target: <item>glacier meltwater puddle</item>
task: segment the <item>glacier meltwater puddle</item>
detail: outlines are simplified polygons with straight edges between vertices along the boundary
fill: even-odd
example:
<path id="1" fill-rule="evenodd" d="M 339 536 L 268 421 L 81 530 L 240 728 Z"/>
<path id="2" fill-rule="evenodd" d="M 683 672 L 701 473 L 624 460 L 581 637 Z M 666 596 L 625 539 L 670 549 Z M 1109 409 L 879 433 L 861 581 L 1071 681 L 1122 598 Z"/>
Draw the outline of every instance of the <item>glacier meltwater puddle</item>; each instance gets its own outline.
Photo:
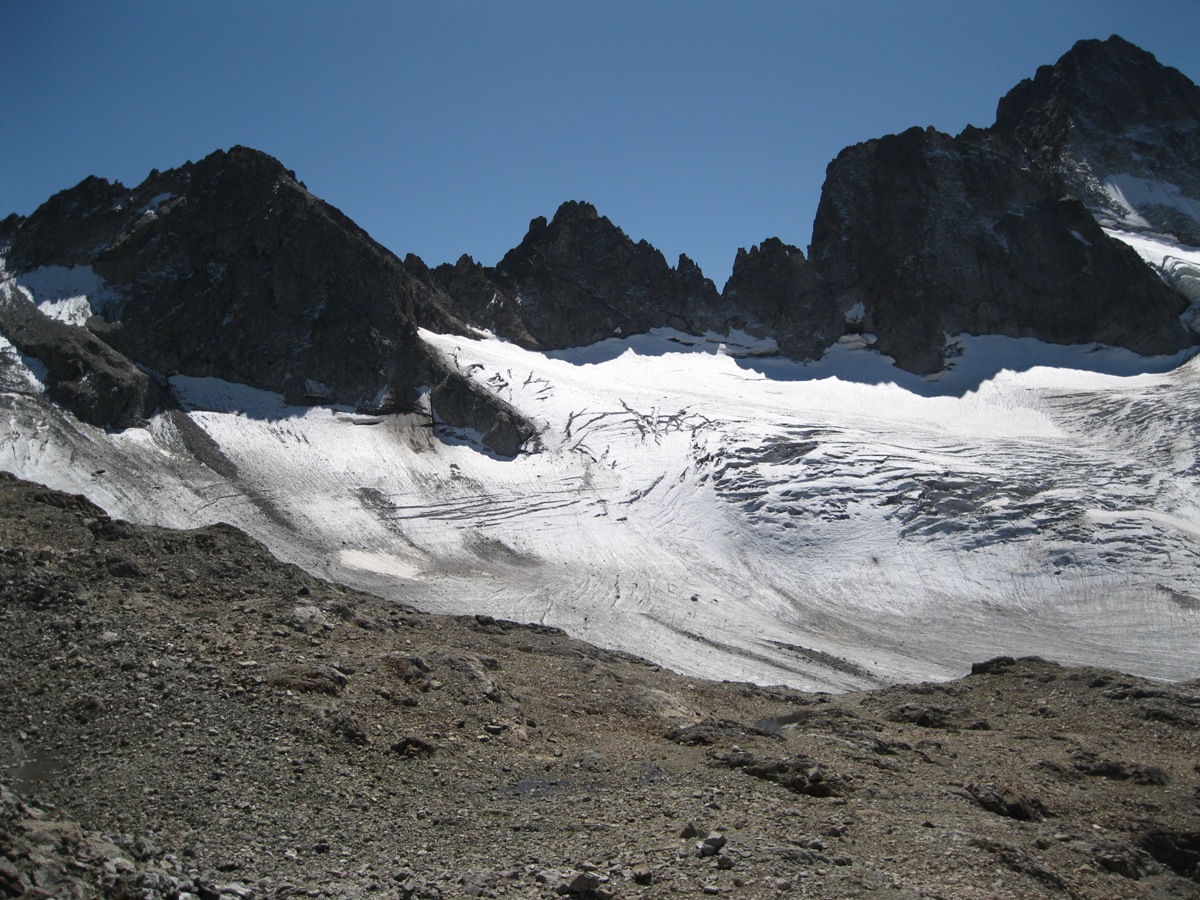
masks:
<path id="1" fill-rule="evenodd" d="M 29 785 L 45 780 L 51 775 L 63 767 L 63 761 L 44 750 L 35 750 L 19 760 L 5 764 L 3 768 L 7 782 L 14 785 Z"/>

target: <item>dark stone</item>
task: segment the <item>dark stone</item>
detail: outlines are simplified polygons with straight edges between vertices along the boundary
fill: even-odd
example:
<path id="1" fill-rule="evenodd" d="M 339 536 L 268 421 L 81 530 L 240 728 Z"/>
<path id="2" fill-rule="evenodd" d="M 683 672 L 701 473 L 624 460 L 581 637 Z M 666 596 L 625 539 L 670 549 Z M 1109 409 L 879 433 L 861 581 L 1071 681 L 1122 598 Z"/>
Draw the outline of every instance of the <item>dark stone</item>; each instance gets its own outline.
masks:
<path id="1" fill-rule="evenodd" d="M 839 796 L 849 791 L 849 782 L 845 777 L 828 777 L 812 759 L 800 755 L 783 758 L 764 757 L 745 751 L 734 750 L 729 752 L 709 751 L 709 756 L 715 763 L 739 770 L 752 777 L 775 782 L 797 793 L 815 797 L 826 797 Z"/>
<path id="2" fill-rule="evenodd" d="M 1016 660 L 1010 656 L 998 656 L 989 660 L 972 664 L 970 674 L 975 675 L 997 673 L 1009 670 L 1016 665 Z"/>
<path id="3" fill-rule="evenodd" d="M 572 201 L 562 204 L 551 221 L 539 216 L 531 221 L 526 237 L 493 268 L 484 268 L 467 257 L 431 271 L 434 283 L 454 300 L 454 311 L 465 319 L 532 349 L 549 349 L 588 345 L 614 336 L 622 337 L 665 326 L 696 333 L 715 317 L 720 300 L 715 287 L 691 260 L 682 255 L 676 268 L 669 266 L 661 253 L 645 241 L 635 242 L 588 203 Z"/>
<path id="4" fill-rule="evenodd" d="M 1015 144 L 1026 161 L 1052 178 L 1061 193 L 1081 199 L 1102 221 L 1120 219 L 1124 212 L 1100 184 L 1112 175 L 1133 175 L 1175 185 L 1184 196 L 1200 201 L 1200 89 L 1178 70 L 1161 65 L 1153 55 L 1114 35 L 1106 40 L 1080 40 L 1055 64 L 1040 67 L 1033 78 L 1023 80 L 999 101 L 993 133 Z M 1200 220 L 1146 198 L 1126 198 L 1153 230 L 1172 235 L 1185 244 L 1200 245 Z"/>
<path id="5" fill-rule="evenodd" d="M 453 428 L 466 429 L 476 433 L 482 443 L 500 456 L 511 457 L 516 455 L 528 441 L 537 434 L 535 427 L 516 410 L 466 377 L 456 372 L 451 372 L 430 392 L 430 404 L 436 422 Z"/>
<path id="6" fill-rule="evenodd" d="M 813 271 L 798 248 L 785 244 L 777 238 L 769 238 L 750 250 L 738 249 L 732 273 L 724 288 L 722 308 L 726 317 L 724 325 L 745 329 L 751 333 L 774 335 L 782 351 L 793 358 L 816 358 L 844 332 L 844 318 L 830 296 L 816 290 Z"/>
<path id="7" fill-rule="evenodd" d="M 1193 344 L 1194 336 L 1179 321 L 1187 302 L 1163 283 L 1130 247 L 1106 235 L 1081 201 L 1060 196 L 1051 181 L 1022 167 L 981 132 L 955 138 L 930 129 L 916 129 L 846 148 L 830 165 L 814 229 L 811 257 L 820 289 L 844 314 L 863 306 L 862 329 L 878 336 L 878 348 L 905 369 L 930 374 L 944 367 L 945 334 L 998 334 L 1068 344 L 1098 342 L 1120 346 L 1145 354 L 1171 353 Z"/>
<path id="8" fill-rule="evenodd" d="M 61 357 L 65 366 L 90 353 L 132 381 L 133 362 L 161 373 L 210 376 L 282 393 L 290 403 L 347 403 L 367 413 L 412 411 L 423 388 L 450 375 L 448 364 L 419 340 L 418 325 L 446 333 L 464 333 L 464 326 L 444 309 L 445 297 L 427 282 L 411 276 L 402 263 L 335 208 L 311 195 L 277 160 L 252 149 L 237 147 L 166 172 L 154 172 L 134 190 L 93 177 L 51 199 L 17 226 L 8 255 L 9 267 L 17 273 L 48 265 L 89 265 L 127 300 L 88 323 L 95 336 L 67 339 L 69 326 L 38 324 L 40 331 L 51 335 L 26 352 L 50 364 Z M 119 409 L 92 410 L 88 397 L 58 401 L 91 416 L 135 425 L 147 406 L 135 385 L 102 392 L 124 400 Z M 525 428 L 511 408 L 495 409 L 503 419 L 495 433 L 511 447 L 513 431 Z M 485 423 L 489 401 L 487 393 L 474 404 L 473 420 Z M 51 383 L 69 395 L 75 379 L 55 373 Z M 21 326 L 30 331 L 29 312 L 18 322 L 0 322 L 6 334 Z M 476 429 L 486 435 L 497 423 Z"/>
<path id="9" fill-rule="evenodd" d="M 163 393 L 155 380 L 87 329 L 50 318 L 23 298 L 0 286 L 0 330 L 23 355 L 40 360 L 46 369 L 46 388 L 51 399 L 85 422 L 105 429 L 118 430 L 144 425 L 163 399 Z"/>
<path id="10" fill-rule="evenodd" d="M 934 707 L 927 707 L 905 704 L 895 710 L 888 718 L 893 721 L 916 725 L 920 727 L 934 729 L 945 729 L 951 727 L 951 712 L 945 709 Z"/>
<path id="11" fill-rule="evenodd" d="M 401 739 L 392 745 L 392 751 L 408 758 L 432 756 L 436 749 L 433 744 L 418 737 L 410 736 Z"/>
<path id="12" fill-rule="evenodd" d="M 1200 831 L 1182 832 L 1156 831 L 1145 835 L 1141 840 L 1141 848 L 1155 860 L 1181 876 L 1200 882 Z"/>
<path id="13" fill-rule="evenodd" d="M 967 784 L 965 788 L 967 795 L 982 808 L 997 815 L 1021 821 L 1040 822 L 1049 815 L 1047 809 L 1039 800 L 1020 795 L 1008 788 L 998 788 L 992 785 Z"/>

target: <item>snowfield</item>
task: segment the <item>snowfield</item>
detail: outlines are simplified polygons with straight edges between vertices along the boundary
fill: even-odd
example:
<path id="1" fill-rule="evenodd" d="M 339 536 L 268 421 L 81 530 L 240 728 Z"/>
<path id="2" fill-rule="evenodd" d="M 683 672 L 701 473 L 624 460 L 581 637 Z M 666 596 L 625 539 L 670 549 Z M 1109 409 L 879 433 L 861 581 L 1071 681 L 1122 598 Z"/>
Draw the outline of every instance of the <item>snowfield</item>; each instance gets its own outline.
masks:
<path id="1" fill-rule="evenodd" d="M 111 434 L 83 425 L 45 402 L 35 363 L 2 346 L 0 468 L 56 488 L 84 494 L 116 516 L 177 528 L 229 521 L 265 542 L 277 555 L 324 576 L 426 609 L 544 623 L 694 675 L 844 691 L 900 680 L 948 678 L 995 654 L 1036 655 L 1170 679 L 1200 676 L 1200 367 L 1182 356 L 1150 360 L 1105 347 L 1054 347 L 1027 340 L 959 337 L 955 365 L 933 381 L 897 370 L 863 338 L 847 339 L 811 366 L 788 362 L 745 335 L 695 337 L 664 331 L 547 356 L 491 338 L 422 336 L 466 373 L 541 424 L 540 449 L 507 461 L 480 450 L 469 434 L 448 433 L 422 414 L 375 418 L 332 407 L 287 407 L 278 396 L 211 379 L 172 378 L 186 412 L 160 414 L 149 427 Z M 82 316 L 73 279 L 60 271 L 43 279 Z M 37 277 L 23 282 L 33 300 Z"/>

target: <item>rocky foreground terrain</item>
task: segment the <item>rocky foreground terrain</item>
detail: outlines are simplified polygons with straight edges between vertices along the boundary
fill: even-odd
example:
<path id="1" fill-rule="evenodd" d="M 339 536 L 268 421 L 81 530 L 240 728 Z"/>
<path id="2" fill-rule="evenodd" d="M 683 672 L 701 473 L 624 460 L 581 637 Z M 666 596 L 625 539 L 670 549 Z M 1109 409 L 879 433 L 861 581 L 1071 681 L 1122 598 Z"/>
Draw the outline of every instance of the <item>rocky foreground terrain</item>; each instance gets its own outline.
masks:
<path id="1" fill-rule="evenodd" d="M 1038 659 L 992 659 L 961 680 L 837 696 L 686 678 L 632 657 L 605 652 L 551 630 L 478 617 L 440 618 L 339 589 L 280 562 L 231 527 L 172 533 L 115 521 L 86 501 L 0 475 L 0 758 L 7 787 L 0 791 L 0 896 L 158 898 L 393 897 L 774 897 L 1197 897 L 1200 885 L 1200 684 L 1159 684 L 1097 669 L 1067 669 Z"/>

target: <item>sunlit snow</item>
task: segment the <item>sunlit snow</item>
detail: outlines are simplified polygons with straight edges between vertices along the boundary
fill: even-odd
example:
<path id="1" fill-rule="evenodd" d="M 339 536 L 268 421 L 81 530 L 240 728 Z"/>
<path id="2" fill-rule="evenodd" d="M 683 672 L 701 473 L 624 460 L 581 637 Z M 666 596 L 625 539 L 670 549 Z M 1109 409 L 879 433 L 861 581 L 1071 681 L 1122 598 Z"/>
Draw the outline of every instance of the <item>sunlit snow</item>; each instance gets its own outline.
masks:
<path id="1" fill-rule="evenodd" d="M 52 318 L 74 325 L 82 325 L 94 314 L 105 310 L 121 302 L 121 298 L 88 266 L 45 266 L 11 279 L 11 284 L 37 305 L 41 311 Z M 0 264 L 0 278 L 8 281 L 9 277 Z"/>
<path id="2" fill-rule="evenodd" d="M 1052 347 L 1029 340 L 958 337 L 959 356 L 938 381 L 898 371 L 865 340 L 836 345 L 821 362 L 804 366 L 766 355 L 772 348 L 745 335 L 695 337 L 663 331 L 546 356 L 500 341 L 422 334 L 446 358 L 540 424 L 539 451 L 503 461 L 431 430 L 427 416 L 371 417 L 332 407 L 289 407 L 275 395 L 211 379 L 173 378 L 188 419 L 212 439 L 201 447 L 178 414 L 158 416 L 151 429 L 105 434 L 52 411 L 33 393 L 6 391 L 0 467 L 59 488 L 84 493 L 116 515 L 178 527 L 230 521 L 309 570 L 427 609 L 537 621 L 696 675 L 846 690 L 899 679 L 950 678 L 990 655 L 1033 654 L 1175 679 L 1200 676 L 1200 461 L 1200 364 L 1177 357 L 1148 360 L 1110 347 Z"/>

